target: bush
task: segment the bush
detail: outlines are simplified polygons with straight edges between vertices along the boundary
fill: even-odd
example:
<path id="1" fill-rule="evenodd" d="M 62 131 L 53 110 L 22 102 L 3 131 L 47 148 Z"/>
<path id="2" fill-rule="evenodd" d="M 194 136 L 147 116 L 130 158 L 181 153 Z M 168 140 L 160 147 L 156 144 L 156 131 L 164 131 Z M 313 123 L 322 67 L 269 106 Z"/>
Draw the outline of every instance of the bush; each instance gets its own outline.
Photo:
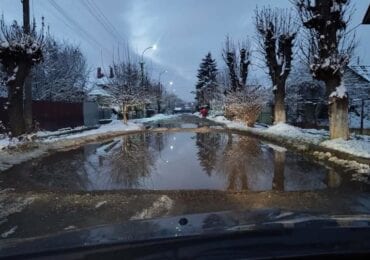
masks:
<path id="1" fill-rule="evenodd" d="M 259 116 L 266 101 L 266 95 L 264 90 L 260 87 L 247 87 L 243 90 L 228 93 L 226 97 L 225 104 L 225 117 L 231 120 L 238 120 L 244 122 L 248 127 L 253 127 L 257 120 Z"/>

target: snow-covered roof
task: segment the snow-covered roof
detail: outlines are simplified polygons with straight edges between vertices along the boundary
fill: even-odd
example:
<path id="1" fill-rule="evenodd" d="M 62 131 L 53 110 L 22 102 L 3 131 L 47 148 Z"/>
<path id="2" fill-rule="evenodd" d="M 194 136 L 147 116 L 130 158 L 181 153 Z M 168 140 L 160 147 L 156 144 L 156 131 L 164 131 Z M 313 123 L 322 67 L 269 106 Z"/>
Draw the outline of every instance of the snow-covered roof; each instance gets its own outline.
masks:
<path id="1" fill-rule="evenodd" d="M 357 74 L 367 81 L 370 82 L 370 66 L 358 65 L 357 66 L 351 65 L 352 66 L 347 66 Z"/>
<path id="2" fill-rule="evenodd" d="M 95 84 L 98 85 L 104 85 L 108 84 L 108 79 L 105 77 L 101 77 L 103 78 L 98 78 L 94 80 Z"/>
<path id="3" fill-rule="evenodd" d="M 103 89 L 98 85 L 95 85 L 89 90 L 88 95 L 91 96 L 100 96 L 111 97 L 111 96 L 107 91 Z"/>

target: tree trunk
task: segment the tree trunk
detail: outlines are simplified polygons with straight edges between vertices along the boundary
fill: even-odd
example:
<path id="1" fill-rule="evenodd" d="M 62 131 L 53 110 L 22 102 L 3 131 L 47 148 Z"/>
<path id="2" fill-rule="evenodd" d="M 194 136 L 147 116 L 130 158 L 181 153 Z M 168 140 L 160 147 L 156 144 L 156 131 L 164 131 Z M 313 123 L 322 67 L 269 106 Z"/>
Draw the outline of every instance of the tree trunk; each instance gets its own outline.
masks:
<path id="1" fill-rule="evenodd" d="M 274 124 L 281 123 L 286 123 L 286 119 L 285 102 L 285 83 L 280 83 L 276 85 L 276 89 L 274 92 L 275 99 L 274 110 Z"/>
<path id="2" fill-rule="evenodd" d="M 349 137 L 348 114 L 348 107 L 349 103 L 348 100 L 348 96 L 342 98 L 336 97 L 329 97 L 329 121 L 330 139 L 342 138 L 348 141 Z M 327 83 L 327 88 L 330 92 L 329 91 L 329 96 L 340 84 L 340 80 L 334 80 Z"/>
<path id="3" fill-rule="evenodd" d="M 25 79 L 29 72 L 30 66 L 25 62 L 19 62 L 18 70 L 15 76 L 15 80 L 10 81 L 8 84 L 8 98 L 9 106 L 8 110 L 10 130 L 13 136 L 17 136 L 21 135 L 25 133 L 24 112 L 24 83 Z"/>
<path id="4" fill-rule="evenodd" d="M 273 185 L 273 189 L 279 191 L 284 191 L 284 187 L 285 177 L 284 178 L 285 172 L 285 171 L 286 151 L 280 151 L 274 150 L 274 172 Z"/>
<path id="5" fill-rule="evenodd" d="M 126 125 L 128 121 L 128 109 L 127 105 L 123 105 L 123 120 Z"/>
<path id="6" fill-rule="evenodd" d="M 17 90 L 17 83 L 15 83 L 8 86 L 8 99 L 9 105 L 8 109 L 9 125 L 12 136 L 17 136 L 22 135 L 25 131 L 25 127 L 23 113 L 23 88 L 19 87 Z"/>
<path id="7" fill-rule="evenodd" d="M 159 114 L 161 111 L 161 101 L 159 100 L 157 100 L 157 108 Z"/>
<path id="8" fill-rule="evenodd" d="M 27 132 L 31 132 L 32 130 L 33 125 L 32 110 L 32 88 L 31 75 L 27 75 L 29 76 L 27 77 L 24 85 L 25 91 L 24 110 L 24 115 L 25 127 Z"/>

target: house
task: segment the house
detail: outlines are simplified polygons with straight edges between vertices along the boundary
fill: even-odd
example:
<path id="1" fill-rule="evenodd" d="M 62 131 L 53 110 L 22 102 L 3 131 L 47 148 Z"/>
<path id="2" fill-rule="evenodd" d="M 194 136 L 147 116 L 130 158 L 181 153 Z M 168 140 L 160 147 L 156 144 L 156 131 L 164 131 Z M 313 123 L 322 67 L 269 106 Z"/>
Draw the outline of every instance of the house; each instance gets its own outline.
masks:
<path id="1" fill-rule="evenodd" d="M 328 119 L 328 107 L 327 103 L 328 99 L 324 83 L 313 79 L 308 70 L 302 70 L 293 71 L 291 77 L 288 81 L 287 86 L 287 95 L 286 100 L 287 108 L 288 122 L 305 127 L 312 127 L 320 125 L 327 125 Z M 356 65 L 351 65 L 346 67 L 343 78 L 343 82 L 348 92 L 350 112 L 350 120 L 359 121 L 354 117 L 359 117 L 361 112 L 361 100 L 364 100 L 364 111 L 365 117 L 369 117 L 370 111 L 370 66 Z M 351 126 L 354 128 L 358 128 L 360 126 Z"/>

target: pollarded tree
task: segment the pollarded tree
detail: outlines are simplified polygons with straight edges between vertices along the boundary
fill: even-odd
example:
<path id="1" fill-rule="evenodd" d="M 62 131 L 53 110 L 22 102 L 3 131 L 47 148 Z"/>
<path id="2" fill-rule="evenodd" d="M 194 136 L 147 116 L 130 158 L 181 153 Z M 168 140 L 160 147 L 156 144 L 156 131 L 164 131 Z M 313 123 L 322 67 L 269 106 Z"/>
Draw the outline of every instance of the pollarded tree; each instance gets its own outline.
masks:
<path id="1" fill-rule="evenodd" d="M 246 87 L 249 69 L 251 62 L 251 45 L 248 39 L 240 44 L 238 50 L 239 57 L 237 54 L 236 47 L 231 38 L 227 35 L 225 42 L 225 46 L 222 55 L 225 62 L 227 66 L 229 75 L 230 87 L 229 91 L 234 92 L 243 90 Z"/>
<path id="2" fill-rule="evenodd" d="M 231 39 L 227 36 L 222 55 L 227 66 L 228 76 L 228 80 L 224 80 L 228 86 L 226 86 L 226 94 L 224 107 L 225 109 L 225 116 L 230 119 L 236 119 L 245 123 L 249 126 L 253 126 L 258 118 L 266 100 L 266 96 L 262 87 L 258 84 L 247 84 L 249 70 L 251 63 L 251 56 L 252 52 L 249 40 L 239 43 L 238 48 L 238 52 L 236 46 Z"/>
<path id="3" fill-rule="evenodd" d="M 345 66 L 349 63 L 352 54 L 355 46 L 354 37 L 348 34 L 346 30 L 351 18 L 351 8 L 349 0 L 315 0 L 315 3 L 309 0 L 293 0 L 294 3 L 302 20 L 304 26 L 307 28 L 309 37 L 305 40 L 310 43 L 306 52 L 309 59 L 311 72 L 315 79 L 325 82 L 327 94 L 329 98 L 329 119 L 330 135 L 331 139 L 340 138 L 349 139 L 348 114 L 348 99 L 347 92 L 342 81 Z"/>
<path id="4" fill-rule="evenodd" d="M 208 53 L 202 61 L 198 70 L 198 76 L 197 74 L 198 81 L 196 85 L 196 99 L 198 103 L 198 106 L 207 105 L 214 99 L 217 99 L 220 92 L 219 86 L 217 80 L 217 66 L 216 62 L 212 57 L 211 53 Z"/>
<path id="5" fill-rule="evenodd" d="M 258 42 L 259 48 L 265 59 L 266 66 L 273 85 L 273 90 L 275 98 L 274 103 L 274 123 L 286 123 L 285 98 L 286 92 L 285 87 L 287 79 L 291 70 L 291 66 L 293 58 L 293 48 L 298 29 L 292 11 L 289 9 L 280 9 L 263 8 L 255 10 L 255 25 L 257 30 Z"/>
<path id="6" fill-rule="evenodd" d="M 35 21 L 29 33 L 25 33 L 22 27 L 15 20 L 10 26 L 5 24 L 4 18 L 2 18 L 0 22 L 0 60 L 5 76 L 4 82 L 8 89 L 8 106 L 9 124 L 12 135 L 17 136 L 25 133 L 24 110 L 23 106 L 24 98 L 24 83 L 33 65 L 39 63 L 42 59 L 43 31 L 43 26 L 40 34 L 37 35 Z"/>

